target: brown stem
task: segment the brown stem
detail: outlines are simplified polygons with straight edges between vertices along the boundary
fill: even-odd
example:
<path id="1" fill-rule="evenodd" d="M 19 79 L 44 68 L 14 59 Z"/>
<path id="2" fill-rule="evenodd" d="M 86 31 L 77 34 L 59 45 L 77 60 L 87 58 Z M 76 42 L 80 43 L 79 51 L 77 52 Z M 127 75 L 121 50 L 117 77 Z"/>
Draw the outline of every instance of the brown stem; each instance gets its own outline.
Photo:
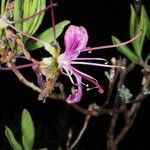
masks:
<path id="1" fill-rule="evenodd" d="M 41 92 L 41 89 L 38 87 L 33 83 L 29 81 L 23 76 L 19 70 L 13 70 L 14 74 L 18 77 L 19 81 L 21 81 L 21 82 L 35 91 L 39 93 Z M 14 66 L 14 65 L 13 64 L 13 66 Z"/>
<path id="2" fill-rule="evenodd" d="M 16 40 L 16 41 L 18 45 L 21 49 L 26 58 L 27 59 L 31 61 L 37 63 L 35 62 L 39 62 L 33 58 L 32 57 L 28 51 L 25 47 L 22 41 L 21 40 L 20 38 L 19 40 L 19 36 Z"/>
<path id="3" fill-rule="evenodd" d="M 116 138 L 116 144 L 120 144 L 119 143 L 124 137 L 127 133 L 128 131 L 132 126 L 137 115 L 137 113 L 140 107 L 142 102 L 146 97 L 147 95 L 144 94 L 145 88 L 146 90 L 149 86 L 150 80 L 149 75 L 146 77 L 142 77 L 147 79 L 146 81 L 146 85 L 143 86 L 141 83 L 141 89 L 140 93 L 136 96 L 134 100 L 131 101 L 135 102 L 137 103 L 133 103 L 131 108 L 129 108 L 131 109 L 127 111 L 124 116 L 125 116 L 125 124 L 121 131 Z"/>
<path id="4" fill-rule="evenodd" d="M 123 128 L 122 128 L 120 132 L 117 136 L 115 140 L 116 145 L 120 144 L 119 143 L 124 137 L 132 126 L 136 117 L 139 106 L 140 107 L 139 103 L 137 108 L 136 106 L 136 110 L 135 110 L 133 115 L 132 118 L 129 114 L 129 112 L 126 112 L 124 116 L 125 116 L 125 124 Z"/>
<path id="5" fill-rule="evenodd" d="M 108 104 L 112 94 L 113 90 L 116 80 L 117 79 L 120 72 L 120 69 L 118 68 L 116 69 L 115 78 L 114 76 L 112 83 L 110 80 L 109 82 L 108 91 L 106 100 L 104 104 L 103 103 L 103 107 L 104 107 Z"/>
<path id="6" fill-rule="evenodd" d="M 107 143 L 107 150 L 117 150 L 116 143 L 115 142 L 114 131 L 118 117 L 118 113 L 114 112 L 114 113 L 111 120 L 111 124 L 107 133 L 108 140 Z"/>
<path id="7" fill-rule="evenodd" d="M 91 117 L 92 116 L 88 114 L 85 119 L 84 124 L 82 128 L 79 133 L 79 134 L 76 139 L 72 144 L 67 150 L 71 150 L 77 145 L 84 133 L 87 128 L 89 122 Z M 91 104 L 90 106 L 89 104 L 88 111 L 93 111 L 93 105 Z"/>
<path id="8" fill-rule="evenodd" d="M 118 92 L 115 97 L 113 108 L 113 112 L 111 121 L 109 129 L 107 133 L 107 139 L 108 137 L 107 144 L 107 150 L 117 150 L 117 146 L 115 140 L 114 132 L 116 125 L 119 113 L 117 110 L 121 108 L 120 103 L 121 105 L 119 94 Z M 121 88 L 124 83 L 125 80 L 127 75 L 132 71 L 135 65 L 132 63 L 129 65 L 128 65 L 126 69 L 120 74 L 120 78 L 117 86 L 118 89 Z"/>

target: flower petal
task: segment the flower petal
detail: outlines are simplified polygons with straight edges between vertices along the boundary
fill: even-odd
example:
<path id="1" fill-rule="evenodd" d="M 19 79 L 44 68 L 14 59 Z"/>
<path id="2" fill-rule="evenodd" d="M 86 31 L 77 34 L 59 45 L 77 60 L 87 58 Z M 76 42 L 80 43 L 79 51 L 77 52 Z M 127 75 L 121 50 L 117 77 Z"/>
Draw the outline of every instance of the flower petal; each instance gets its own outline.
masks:
<path id="1" fill-rule="evenodd" d="M 67 99 L 67 102 L 71 104 L 74 103 L 79 102 L 81 99 L 82 95 L 82 91 L 81 78 L 79 75 L 74 74 L 76 78 L 78 88 L 70 95 L 69 96 Z"/>
<path id="2" fill-rule="evenodd" d="M 83 77 L 86 81 L 87 80 L 95 85 L 96 88 L 98 88 L 98 90 L 101 94 L 102 93 L 105 91 L 103 89 L 99 84 L 97 80 L 89 75 L 82 72 L 78 70 L 73 67 L 72 68 L 72 73 L 73 71 L 75 75 L 76 73 L 79 77 L 80 75 L 82 79 Z"/>
<path id="3" fill-rule="evenodd" d="M 65 53 L 67 58 L 71 60 L 77 58 L 80 53 L 81 52 L 77 50 L 80 50 L 85 49 L 88 41 L 88 36 L 87 32 L 85 28 L 81 26 L 80 27 L 78 26 L 70 25 L 65 34 L 65 44 L 66 48 Z"/>

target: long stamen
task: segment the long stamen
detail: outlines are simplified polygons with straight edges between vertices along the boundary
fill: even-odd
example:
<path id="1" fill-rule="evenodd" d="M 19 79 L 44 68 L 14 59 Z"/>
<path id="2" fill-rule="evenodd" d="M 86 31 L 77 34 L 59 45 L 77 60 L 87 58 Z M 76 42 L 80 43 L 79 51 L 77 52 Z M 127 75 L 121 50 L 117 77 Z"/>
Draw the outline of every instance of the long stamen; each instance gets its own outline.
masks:
<path id="1" fill-rule="evenodd" d="M 87 65 L 96 66 L 105 67 L 118 68 L 125 69 L 125 67 L 121 66 L 112 65 L 102 64 L 95 63 L 85 62 L 77 62 L 71 61 L 70 64 L 76 64 Z"/>
<path id="2" fill-rule="evenodd" d="M 86 80 L 94 84 L 96 88 L 98 88 L 100 93 L 103 93 L 104 92 L 103 88 L 99 85 L 98 81 L 94 78 L 78 70 L 73 67 L 72 68 L 73 72 L 77 74 Z"/>
<path id="3" fill-rule="evenodd" d="M 96 87 L 92 87 L 90 88 L 85 89 L 88 91 L 98 88 Z"/>
<path id="4" fill-rule="evenodd" d="M 82 81 L 81 80 L 81 84 L 85 86 L 85 87 L 89 87 L 89 84 L 82 83 L 84 82 Z"/>
<path id="5" fill-rule="evenodd" d="M 66 69 L 65 68 L 61 68 L 61 73 L 67 76 L 68 76 L 72 84 L 75 84 L 74 80 L 73 79 L 72 76 L 71 76 L 72 74 Z M 64 71 L 63 70 L 64 69 Z M 64 72 L 65 71 L 65 72 Z"/>
<path id="6" fill-rule="evenodd" d="M 55 6 L 57 6 L 57 3 L 52 3 L 43 9 L 32 15 L 25 18 L 19 20 L 15 20 L 10 23 L 19 23 L 30 19 L 35 17 L 35 16 L 39 15 L 44 12 L 48 10 L 48 9 L 52 7 L 53 8 Z"/>
<path id="7" fill-rule="evenodd" d="M 70 79 L 73 85 L 74 84 L 75 84 L 72 77 L 70 72 L 66 69 L 65 71 L 67 72 L 67 75 Z"/>
<path id="8" fill-rule="evenodd" d="M 29 63 L 31 64 L 27 64 L 18 66 L 4 67 L 0 66 L 0 70 L 5 71 L 16 70 L 30 67 L 34 66 L 36 64 L 37 66 L 37 63 Z"/>
<path id="9" fill-rule="evenodd" d="M 33 36 L 32 36 L 25 32 L 18 29 L 14 26 L 13 27 L 12 23 L 7 20 L 3 17 L 1 15 L 1 18 L 6 24 L 17 32 L 18 32 L 34 40 L 43 44 L 43 45 L 47 44 L 47 43 Z"/>
<path id="10" fill-rule="evenodd" d="M 141 30 L 137 35 L 128 41 L 113 45 L 99 46 L 100 47 L 87 48 L 79 51 L 81 52 L 90 51 L 104 49 L 115 48 L 126 45 L 132 42 L 137 39 L 143 34 L 143 30 Z"/>
<path id="11" fill-rule="evenodd" d="M 106 59 L 102 58 L 77 58 L 73 61 L 80 60 L 91 60 L 100 61 L 104 61 L 105 63 L 109 63 L 108 62 Z"/>

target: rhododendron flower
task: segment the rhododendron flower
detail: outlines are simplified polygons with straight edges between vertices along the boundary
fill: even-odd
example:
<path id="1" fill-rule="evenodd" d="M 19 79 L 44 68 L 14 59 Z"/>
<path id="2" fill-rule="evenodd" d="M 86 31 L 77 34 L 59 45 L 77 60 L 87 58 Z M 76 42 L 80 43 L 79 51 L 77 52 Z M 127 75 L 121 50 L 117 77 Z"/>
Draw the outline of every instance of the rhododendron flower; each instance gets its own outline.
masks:
<path id="1" fill-rule="evenodd" d="M 94 88 L 97 88 L 100 93 L 103 93 L 104 91 L 102 87 L 101 87 L 96 79 L 89 75 L 78 70 L 71 65 L 75 64 L 79 64 L 95 66 L 106 67 L 118 67 L 120 66 L 108 65 L 104 63 L 103 64 L 97 63 L 85 62 L 85 60 L 92 61 L 90 60 L 97 61 L 102 61 L 106 62 L 106 60 L 102 58 L 78 58 L 78 57 L 82 51 L 90 50 L 94 50 L 93 49 L 87 48 L 88 36 L 87 32 L 85 28 L 81 26 L 80 27 L 78 26 L 71 25 L 68 29 L 65 34 L 65 52 L 58 57 L 58 65 L 62 73 L 68 76 L 70 79 L 73 85 L 77 86 L 77 89 L 67 98 L 67 102 L 70 103 L 80 102 L 82 95 L 82 85 L 86 85 L 82 82 L 82 79 L 84 79 L 94 84 Z M 74 80 L 72 76 L 76 77 L 75 78 L 75 82 Z"/>

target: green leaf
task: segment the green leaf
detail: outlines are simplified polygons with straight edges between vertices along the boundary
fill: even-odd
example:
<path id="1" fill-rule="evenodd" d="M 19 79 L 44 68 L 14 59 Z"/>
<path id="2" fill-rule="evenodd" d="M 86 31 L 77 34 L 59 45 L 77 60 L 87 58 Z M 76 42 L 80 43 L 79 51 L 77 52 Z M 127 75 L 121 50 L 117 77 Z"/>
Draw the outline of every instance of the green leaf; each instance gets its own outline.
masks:
<path id="1" fill-rule="evenodd" d="M 142 12 L 143 11 L 144 18 L 145 16 L 145 21 L 147 26 L 147 30 L 146 35 L 149 40 L 150 40 L 150 21 L 148 15 L 144 6 L 144 4 L 142 10 L 143 8 Z"/>
<path id="2" fill-rule="evenodd" d="M 136 33 L 136 34 L 140 32 L 142 29 L 143 31 L 143 32 L 141 36 L 133 42 L 135 43 L 134 48 L 136 53 L 139 58 L 142 58 L 141 54 L 142 54 L 143 47 L 146 34 L 147 30 L 147 26 L 146 21 L 144 10 L 144 6 L 142 6 L 141 11 L 140 21 L 137 28 Z"/>
<path id="3" fill-rule="evenodd" d="M 18 20 L 22 19 L 23 11 L 22 13 L 23 10 L 22 9 L 23 1 L 21 0 L 15 0 L 14 5 L 14 20 Z M 21 30 L 22 30 L 22 22 L 20 23 L 16 23 L 15 26 L 17 28 Z"/>
<path id="4" fill-rule="evenodd" d="M 130 29 L 129 27 L 130 31 L 130 38 L 132 39 L 137 33 L 137 28 L 139 32 L 139 24 L 136 17 L 136 13 L 134 8 L 131 4 L 130 6 L 131 11 L 130 20 Z M 134 48 L 134 50 L 139 57 L 142 57 L 140 56 L 139 56 L 138 52 L 140 51 L 139 48 L 139 41 L 138 40 L 134 40 L 132 43 L 132 44 Z"/>
<path id="5" fill-rule="evenodd" d="M 6 0 L 2 0 L 1 3 L 0 11 L 0 15 L 4 15 L 5 10 Z M 1 19 L 0 21 L 0 41 L 2 39 L 2 35 L 3 29 L 2 30 L 3 26 L 2 24 L 1 26 Z"/>
<path id="6" fill-rule="evenodd" d="M 132 5 L 130 5 L 131 9 L 130 25 L 130 38 L 133 38 L 137 34 L 142 31 L 141 30 L 142 28 L 143 32 L 143 33 L 139 38 L 132 42 L 132 44 L 134 48 L 134 50 L 137 56 L 141 59 L 142 59 L 142 51 L 145 37 L 147 30 L 147 21 L 145 20 L 147 20 L 146 16 L 147 18 L 146 14 L 147 16 L 145 9 L 143 5 L 142 4 L 141 13 L 139 24 L 136 18 L 136 14 L 134 9 Z"/>
<path id="7" fill-rule="evenodd" d="M 23 150 L 21 146 L 17 141 L 14 136 L 13 131 L 12 133 L 11 129 L 6 126 L 5 133 L 6 136 L 10 144 L 13 149 L 14 150 Z"/>
<path id="8" fill-rule="evenodd" d="M 9 25 L 0 18 L 0 31 L 8 26 Z"/>
<path id="9" fill-rule="evenodd" d="M 23 18 L 25 18 L 29 16 L 31 8 L 30 7 L 31 0 L 24 0 L 23 9 Z M 23 31 L 28 33 L 28 30 L 30 26 L 30 22 L 29 24 L 30 20 L 27 20 L 23 22 Z"/>
<path id="10" fill-rule="evenodd" d="M 31 35 L 32 35 L 37 31 L 41 24 L 44 16 L 44 15 L 43 11 L 42 13 L 38 15 L 33 18 L 31 18 L 23 22 L 23 31 Z M 29 5 L 29 7 L 28 11 L 25 11 L 24 13 L 24 17 L 28 17 L 31 16 L 37 12 L 38 12 L 46 7 L 46 0 L 40 0 L 28 1 L 26 0 L 24 3 L 24 8 L 27 5 Z M 23 39 L 23 40 L 25 44 L 28 39 L 28 37 L 24 36 Z"/>
<path id="11" fill-rule="evenodd" d="M 3 15 L 5 10 L 5 8 L 6 0 L 2 0 L 1 2 L 0 15 Z"/>
<path id="12" fill-rule="evenodd" d="M 21 125 L 22 135 L 22 140 L 23 146 L 25 150 L 32 150 L 34 142 L 35 133 L 34 126 L 32 119 L 29 113 L 26 109 L 24 109 L 22 115 Z"/>
<path id="13" fill-rule="evenodd" d="M 38 4 L 39 2 L 40 4 L 40 0 L 35 0 L 30 3 L 30 8 L 31 8 L 29 13 L 31 13 L 29 15 L 31 16 L 37 12 L 39 8 L 37 7 L 39 7 Z M 31 29 L 33 26 L 33 22 L 34 22 L 36 18 L 38 18 L 38 16 L 33 18 L 32 18 L 29 20 L 28 21 L 30 24 L 30 29 L 28 31 L 29 34 L 32 35 L 31 31 L 33 30 Z M 25 38 L 28 39 L 28 37 Z"/>
<path id="14" fill-rule="evenodd" d="M 131 4 L 130 6 L 131 11 L 130 20 L 130 24 L 129 28 L 130 32 L 130 38 L 133 38 L 135 36 L 137 27 L 137 23 L 136 14 L 133 6 Z"/>
<path id="15" fill-rule="evenodd" d="M 36 17 L 35 18 L 32 25 L 30 29 L 30 34 L 33 35 L 37 30 L 41 24 L 44 16 L 44 13 L 41 14 Z M 44 0 L 39 0 L 38 3 L 37 7 L 37 11 L 35 12 L 37 12 L 45 8 L 46 6 L 46 1 Z"/>
<path id="16" fill-rule="evenodd" d="M 53 41 L 53 28 L 51 27 L 52 28 L 48 29 L 38 36 L 38 38 L 45 42 L 50 43 Z M 59 23 L 55 26 L 56 32 L 56 38 L 58 38 L 61 34 L 63 31 L 64 27 L 70 23 L 70 21 L 66 20 L 64 21 L 63 21 Z M 27 41 L 26 47 L 30 50 L 34 50 L 40 48 L 44 46 L 43 44 L 36 41 L 29 41 L 28 43 Z"/>
<path id="17" fill-rule="evenodd" d="M 128 46 L 124 45 L 124 46 L 117 47 L 118 50 L 123 54 L 130 60 L 134 63 L 137 64 L 139 64 L 139 58 L 130 50 Z M 122 42 L 117 38 L 118 37 L 112 36 L 112 37 L 112 41 L 114 44 L 118 44 Z"/>

